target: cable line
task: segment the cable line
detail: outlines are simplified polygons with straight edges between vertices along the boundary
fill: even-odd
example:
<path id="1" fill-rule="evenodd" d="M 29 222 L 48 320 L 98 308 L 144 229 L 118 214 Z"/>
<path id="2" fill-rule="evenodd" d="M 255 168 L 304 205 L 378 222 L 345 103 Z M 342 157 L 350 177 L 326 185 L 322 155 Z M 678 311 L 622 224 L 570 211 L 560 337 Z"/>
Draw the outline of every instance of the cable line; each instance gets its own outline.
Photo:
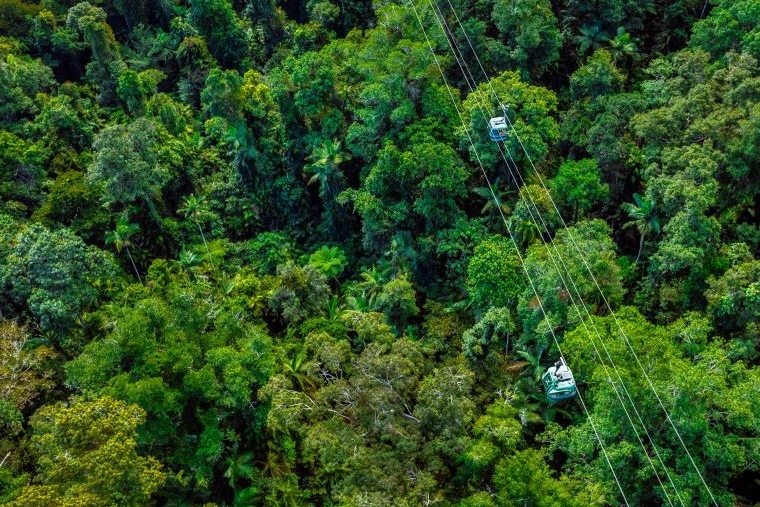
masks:
<path id="1" fill-rule="evenodd" d="M 411 6 L 436 64 L 458 115 L 466 136 L 472 148 L 490 192 L 500 214 L 527 278 L 538 303 L 542 314 L 547 324 L 554 342 L 561 356 L 562 352 L 550 321 L 538 294 L 537 290 L 528 270 L 513 234 L 510 229 L 499 203 L 471 136 L 460 111 L 439 61 L 422 22 L 413 0 L 407 0 Z M 626 506 L 629 504 L 607 452 L 591 416 L 581 395 L 578 390 L 578 397 L 587 418 L 590 424 Z"/>
<path id="2" fill-rule="evenodd" d="M 582 324 L 589 337 L 597 358 L 611 384 L 624 412 L 666 498 L 668 504 L 672 507 L 673 503 L 651 458 L 635 424 L 594 340 L 591 332 L 574 298 L 571 290 L 548 245 L 544 241 L 544 247 L 568 294 Z M 552 246 L 569 279 L 586 314 L 587 318 L 591 320 L 594 330 L 618 378 L 620 384 L 629 401 L 657 456 L 660 465 L 664 470 L 682 506 L 684 504 L 680 496 L 639 413 L 632 398 L 626 388 L 621 376 L 614 363 L 582 297 L 565 263 L 535 202 L 529 192 L 525 192 L 530 200 L 550 240 Z M 460 68 L 465 76 L 469 75 L 473 83 L 476 83 L 453 34 L 441 11 L 432 1 L 427 0 L 433 10 L 439 25 L 444 33 Z M 501 145 L 496 144 L 506 164 L 511 178 L 518 184 L 518 180 L 513 173 L 509 163 L 501 149 Z M 505 144 L 504 148 L 514 166 L 520 181 L 524 187 L 525 183 L 509 150 Z M 533 209 L 529 204 L 528 210 L 535 227 L 540 231 Z M 488 117 L 483 113 L 482 101 L 475 95 L 479 109 L 486 121 Z M 470 91 L 474 92 L 469 80 L 467 80 Z"/>
<path id="3" fill-rule="evenodd" d="M 586 259 L 558 209 L 532 159 L 509 118 L 505 117 L 506 121 L 527 158 L 542 187 L 546 192 L 552 205 L 568 235 L 568 237 L 578 253 L 584 266 L 589 273 L 594 284 L 626 344 L 634 357 L 657 401 L 690 461 L 690 462 L 708 493 L 714 505 L 719 506 L 691 454 L 685 444 L 669 413 L 665 407 L 650 378 L 637 355 L 601 288 Z M 490 77 L 483 67 L 481 62 L 455 11 L 452 7 L 454 13 L 472 52 L 485 77 L 490 89 L 498 101 L 500 100 L 492 85 Z"/>

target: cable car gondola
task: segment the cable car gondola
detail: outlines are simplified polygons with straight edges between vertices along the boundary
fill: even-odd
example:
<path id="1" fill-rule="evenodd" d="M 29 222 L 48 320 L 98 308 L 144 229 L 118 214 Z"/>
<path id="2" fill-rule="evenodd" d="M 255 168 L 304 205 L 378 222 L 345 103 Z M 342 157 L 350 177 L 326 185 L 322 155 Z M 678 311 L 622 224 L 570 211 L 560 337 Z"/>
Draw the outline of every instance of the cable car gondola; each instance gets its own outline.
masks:
<path id="1" fill-rule="evenodd" d="M 496 117 L 489 119 L 489 136 L 493 142 L 505 141 L 508 137 L 509 125 L 508 127 L 507 108 L 505 105 L 501 105 L 503 116 Z"/>
<path id="2" fill-rule="evenodd" d="M 575 381 L 572 373 L 569 367 L 565 364 L 564 358 L 560 357 L 560 360 L 556 362 L 554 366 L 548 368 L 542 377 L 542 382 L 544 386 L 547 398 L 551 401 L 556 401 L 568 399 L 574 397 L 577 393 Z"/>

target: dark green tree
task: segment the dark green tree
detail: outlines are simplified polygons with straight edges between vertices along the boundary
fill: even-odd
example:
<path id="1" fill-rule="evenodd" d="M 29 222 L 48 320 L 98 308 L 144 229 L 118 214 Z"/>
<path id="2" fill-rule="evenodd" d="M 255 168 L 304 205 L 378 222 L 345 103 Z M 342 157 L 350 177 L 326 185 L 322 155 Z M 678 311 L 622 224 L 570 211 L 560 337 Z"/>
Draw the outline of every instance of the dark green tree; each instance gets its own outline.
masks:
<path id="1" fill-rule="evenodd" d="M 229 0 L 191 0 L 187 18 L 204 38 L 212 55 L 219 61 L 223 68 L 239 68 L 250 56 L 250 36 L 246 29 L 246 24 L 238 17 Z"/>
<path id="2" fill-rule="evenodd" d="M 0 281 L 11 301 L 18 305 L 19 313 L 29 312 L 43 330 L 64 333 L 81 320 L 84 311 L 94 307 L 107 290 L 110 283 L 118 280 L 118 269 L 111 255 L 95 247 L 87 245 L 78 237 L 67 229 L 51 231 L 39 225 L 29 225 L 17 234 L 12 248 L 0 266 Z"/>
<path id="3" fill-rule="evenodd" d="M 511 62 L 523 70 L 528 72 L 531 77 L 540 78 L 547 74 L 559 59 L 559 51 L 561 44 L 561 35 L 557 25 L 557 19 L 553 13 L 551 3 L 547 0 L 509 0 L 495 2 L 491 16 L 506 46 Z"/>
<path id="4" fill-rule="evenodd" d="M 140 118 L 127 125 L 114 125 L 106 128 L 96 135 L 93 145 L 94 152 L 93 161 L 87 172 L 89 180 L 103 189 L 103 202 L 108 205 L 126 206 L 135 203 L 144 204 L 154 218 L 158 219 L 157 203 L 162 203 L 164 186 L 173 178 L 171 148 L 161 143 L 166 140 L 166 134 L 152 119 Z"/>
<path id="5" fill-rule="evenodd" d="M 117 78 L 126 69 L 126 65 L 123 61 L 120 50 L 112 29 L 106 20 L 107 14 L 104 10 L 85 1 L 77 4 L 69 9 L 66 21 L 67 28 L 81 35 L 90 48 L 92 56 L 91 62 L 87 64 L 87 76 L 100 90 L 99 101 L 110 104 L 116 97 Z"/>

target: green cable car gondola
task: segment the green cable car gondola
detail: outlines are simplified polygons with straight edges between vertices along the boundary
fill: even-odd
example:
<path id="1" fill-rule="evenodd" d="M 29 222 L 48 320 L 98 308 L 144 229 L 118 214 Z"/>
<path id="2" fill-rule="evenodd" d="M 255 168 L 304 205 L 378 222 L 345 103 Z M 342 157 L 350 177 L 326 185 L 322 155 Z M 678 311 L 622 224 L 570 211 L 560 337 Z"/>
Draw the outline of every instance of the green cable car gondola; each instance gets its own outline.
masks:
<path id="1" fill-rule="evenodd" d="M 509 128 L 507 121 L 508 120 L 507 113 L 507 108 L 505 105 L 501 105 L 503 116 L 496 117 L 489 119 L 489 136 L 492 141 L 497 142 L 507 140 Z"/>
<path id="2" fill-rule="evenodd" d="M 568 399 L 573 397 L 577 394 L 577 390 L 574 378 L 570 369 L 565 363 L 564 358 L 560 357 L 560 360 L 556 362 L 554 366 L 550 367 L 542 376 L 542 382 L 544 386 L 547 398 L 551 401 L 556 401 Z"/>

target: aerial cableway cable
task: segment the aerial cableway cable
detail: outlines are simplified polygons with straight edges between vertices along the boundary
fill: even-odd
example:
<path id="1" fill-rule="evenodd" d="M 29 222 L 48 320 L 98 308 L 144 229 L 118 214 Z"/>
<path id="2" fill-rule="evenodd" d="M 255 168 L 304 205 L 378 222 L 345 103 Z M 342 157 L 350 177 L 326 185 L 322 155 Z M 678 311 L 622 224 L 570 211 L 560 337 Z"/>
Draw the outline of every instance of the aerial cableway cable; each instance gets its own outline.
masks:
<path id="1" fill-rule="evenodd" d="M 556 255 L 552 254 L 551 250 L 548 245 L 544 243 L 548 255 L 568 295 L 581 323 L 589 336 L 594 337 L 583 316 L 563 273 L 557 263 L 557 257 L 561 263 L 586 315 L 587 320 L 592 318 L 570 273 L 564 260 L 559 252 L 546 224 L 529 192 L 525 192 L 533 205 L 527 207 L 536 229 L 541 230 L 536 217 L 538 216 L 549 238 Z M 667 490 L 663 483 L 621 395 L 618 386 L 613 379 L 603 359 L 595 342 L 592 337 L 591 343 L 599 362 L 602 366 L 607 377 L 639 442 L 669 505 L 673 505 Z M 439 25 L 446 36 L 447 40 L 460 68 L 465 76 L 470 92 L 474 91 L 469 82 L 476 83 L 467 65 L 463 54 L 441 11 L 429 0 Z M 661 459 L 652 439 L 641 418 L 633 400 L 628 392 L 616 367 L 592 319 L 592 325 L 618 377 L 618 381 L 635 412 L 658 458 L 660 465 L 664 470 L 682 506 L 684 504 L 664 464 Z M 497 144 L 499 150 L 507 166 L 510 176 L 514 180 L 516 185 L 525 184 L 510 151 L 505 144 L 504 149 L 509 157 L 508 161 L 501 147 Z M 478 99 L 478 108 L 486 120 L 488 116 L 483 113 L 482 102 Z M 515 168 L 516 177 L 509 163 L 510 160 Z"/>
<path id="2" fill-rule="evenodd" d="M 495 202 L 508 233 L 530 285 L 549 330 L 555 345 L 562 356 L 562 351 L 535 285 L 528 270 L 513 234 L 510 229 L 499 203 L 473 140 L 465 123 L 442 68 L 415 5 L 413 0 L 407 0 L 413 11 L 436 64 L 438 68 L 466 135 L 485 180 L 490 193 Z M 577 395 L 586 416 L 590 424 L 596 439 L 599 444 L 606 461 L 625 504 L 629 505 L 621 484 L 601 438 L 579 390 Z"/>
<path id="3" fill-rule="evenodd" d="M 629 339 L 612 309 L 585 257 L 547 188 L 544 181 L 522 141 L 508 116 L 505 119 L 529 162 L 541 186 L 546 193 L 570 240 L 592 280 L 623 339 L 643 374 L 660 407 L 664 413 L 680 444 L 710 497 L 714 505 L 718 507 L 718 504 L 691 454 L 686 446 L 682 437 L 660 397 L 634 349 L 631 344 Z M 492 85 L 490 77 L 484 68 L 456 12 L 449 0 L 447 0 L 454 14 L 466 40 L 492 92 L 498 101 L 500 100 Z M 653 449 L 657 452 L 657 447 L 653 444 Z"/>
<path id="4" fill-rule="evenodd" d="M 619 390 L 620 387 L 630 404 L 654 452 L 656 457 L 680 503 L 684 505 L 683 500 L 669 473 L 651 436 L 614 362 L 598 329 L 564 260 L 557 247 L 546 223 L 530 193 L 524 192 L 530 201 L 528 211 L 535 226 L 540 232 L 541 228 L 536 219 L 537 215 L 549 239 L 549 244 L 555 249 L 553 255 L 547 243 L 543 242 L 550 259 L 560 277 L 561 282 L 569 296 L 573 307 L 588 336 L 597 358 L 612 386 L 624 412 L 664 494 L 669 505 L 673 505 L 667 490 L 630 414 Z M 445 35 L 459 66 L 466 78 L 470 92 L 474 91 L 469 82 L 476 83 L 463 54 L 442 12 L 432 1 L 428 0 L 439 24 Z M 517 185 L 525 186 L 525 182 L 509 149 L 505 144 L 503 152 L 501 146 L 497 145 L 511 177 Z M 619 382 L 615 382 L 593 338 L 594 333 L 597 337 Z M 478 99 L 478 108 L 485 118 L 482 102 Z M 447 0 L 458 21 L 460 21 L 449 0 Z M 592 333 L 587 324 L 587 319 L 591 320 Z M 576 303 L 571 284 L 580 304 Z M 557 258 L 562 265 L 562 270 L 557 263 Z M 585 320 L 580 308 L 584 308 Z M 508 115 L 505 114 L 505 120 L 509 121 Z M 507 161 L 504 151 L 509 158 Z M 464 30 L 460 22 L 460 28 Z"/>

